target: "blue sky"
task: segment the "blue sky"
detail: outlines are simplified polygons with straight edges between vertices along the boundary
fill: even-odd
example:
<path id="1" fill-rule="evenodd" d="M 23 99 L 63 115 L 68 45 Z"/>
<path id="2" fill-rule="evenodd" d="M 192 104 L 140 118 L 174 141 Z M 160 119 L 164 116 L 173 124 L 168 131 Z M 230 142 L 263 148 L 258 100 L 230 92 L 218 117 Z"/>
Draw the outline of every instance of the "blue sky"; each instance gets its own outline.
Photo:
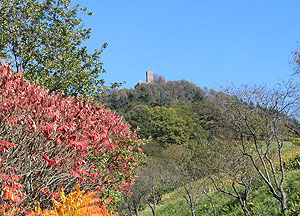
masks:
<path id="1" fill-rule="evenodd" d="M 82 7 L 86 6 L 88 10 L 94 12 L 94 16 L 83 16 L 84 26 L 93 28 L 91 38 L 86 44 L 90 50 L 97 49 L 106 41 L 109 46 L 104 51 L 102 57 L 107 74 L 103 76 L 106 82 L 118 81 L 119 82 L 126 81 L 124 87 L 131 88 L 140 80 L 145 81 L 145 71 L 150 68 L 156 74 L 162 75 L 168 80 L 178 80 L 185 79 L 203 87 L 218 89 L 218 85 L 225 85 L 228 81 L 237 84 L 256 84 L 265 83 L 274 84 L 280 78 L 287 79 L 293 71 L 290 62 L 292 58 L 291 52 L 297 48 L 300 40 L 300 1 L 296 0 L 247 0 L 138 0 L 74 0 L 73 3 L 79 3 Z"/>

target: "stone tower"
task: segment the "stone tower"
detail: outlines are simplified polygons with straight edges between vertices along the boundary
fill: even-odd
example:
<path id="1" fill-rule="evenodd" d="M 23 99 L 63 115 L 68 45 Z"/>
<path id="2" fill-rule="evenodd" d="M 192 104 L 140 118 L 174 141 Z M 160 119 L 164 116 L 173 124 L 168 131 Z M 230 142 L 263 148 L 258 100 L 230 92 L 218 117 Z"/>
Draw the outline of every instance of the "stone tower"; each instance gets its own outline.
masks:
<path id="1" fill-rule="evenodd" d="M 153 81 L 153 71 L 149 70 L 147 70 L 146 73 L 146 83 L 148 83 L 152 81 Z"/>

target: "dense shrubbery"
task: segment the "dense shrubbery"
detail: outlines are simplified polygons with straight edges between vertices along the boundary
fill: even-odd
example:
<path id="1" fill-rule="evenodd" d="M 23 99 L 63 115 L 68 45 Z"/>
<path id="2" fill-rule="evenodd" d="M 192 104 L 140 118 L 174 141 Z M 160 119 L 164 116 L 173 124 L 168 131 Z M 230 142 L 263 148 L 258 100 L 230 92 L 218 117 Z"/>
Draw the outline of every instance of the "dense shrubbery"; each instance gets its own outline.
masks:
<path id="1" fill-rule="evenodd" d="M 39 200 L 43 209 L 50 206 L 49 197 L 56 197 L 60 194 L 55 192 L 59 184 L 63 185 L 67 192 L 72 191 L 79 182 L 85 190 L 99 191 L 99 195 L 107 204 L 116 191 L 127 191 L 126 187 L 130 186 L 133 182 L 133 178 L 140 153 L 140 142 L 136 134 L 130 131 L 130 127 L 112 112 L 97 104 L 91 105 L 86 101 L 79 98 L 69 97 L 65 98 L 56 94 L 51 94 L 43 88 L 34 85 L 20 78 L 22 72 L 15 74 L 8 65 L 4 64 L 0 67 L 0 149 L 1 167 L 0 171 L 1 193 L 0 202 L 12 203 L 10 201 L 27 203 L 28 206 L 34 206 L 34 201 Z"/>

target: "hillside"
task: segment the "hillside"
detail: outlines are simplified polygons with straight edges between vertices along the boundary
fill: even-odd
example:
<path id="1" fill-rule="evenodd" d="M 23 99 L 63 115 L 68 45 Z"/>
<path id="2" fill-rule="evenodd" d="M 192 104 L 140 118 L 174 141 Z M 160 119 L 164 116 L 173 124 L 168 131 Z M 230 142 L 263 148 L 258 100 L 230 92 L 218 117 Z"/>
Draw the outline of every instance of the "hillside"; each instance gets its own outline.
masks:
<path id="1" fill-rule="evenodd" d="M 251 200 L 248 204 L 251 215 L 255 215 L 259 216 L 264 215 L 270 215 L 277 216 L 282 215 L 280 210 L 280 206 L 278 206 L 278 201 L 274 198 L 268 195 L 268 189 L 263 185 L 255 190 L 252 194 Z M 176 215 L 185 216 L 190 216 L 191 212 L 187 203 L 182 196 L 179 191 L 173 192 L 173 197 L 163 201 L 157 208 L 157 215 L 164 216 Z M 209 194 L 213 201 L 216 209 L 216 215 L 233 216 L 239 215 L 243 215 L 243 212 L 238 203 L 235 199 L 228 196 L 222 193 L 216 191 Z M 287 174 L 287 180 L 286 185 L 289 197 L 292 197 L 288 200 L 290 207 L 291 206 L 287 215 L 299 215 L 300 213 L 299 205 L 300 185 L 299 186 L 300 170 L 296 170 L 294 171 L 289 171 Z M 195 212 L 196 215 L 207 216 L 215 215 L 212 208 L 210 198 L 200 193 L 197 197 Z M 151 216 L 152 214 L 150 209 L 145 210 L 147 211 L 142 212 L 141 216 Z"/>
<path id="2" fill-rule="evenodd" d="M 287 141 L 293 140 L 297 143 L 298 121 L 294 118 L 290 118 L 290 112 L 294 107 L 289 103 L 294 95 L 290 92 L 278 92 L 278 89 L 254 88 L 243 87 L 239 88 L 230 87 L 222 92 L 211 90 L 207 93 L 195 85 L 185 80 L 179 81 L 166 81 L 160 77 L 151 82 L 142 84 L 133 89 L 126 89 L 114 90 L 106 100 L 108 107 L 124 115 L 125 119 L 146 143 L 142 148 L 147 156 L 144 167 L 139 169 L 139 177 L 131 188 L 133 195 L 124 198 L 123 203 L 119 207 L 119 214 L 124 215 L 137 214 L 147 206 L 149 210 L 146 215 L 151 214 L 155 215 L 156 211 L 166 215 L 176 215 L 175 211 L 179 209 L 178 205 L 182 206 L 185 200 L 187 207 L 186 212 L 191 212 L 193 216 L 205 212 L 200 206 L 210 206 L 199 201 L 198 197 L 201 193 L 201 199 L 214 188 L 214 199 L 218 200 L 224 204 L 217 204 L 219 214 L 225 213 L 234 215 L 242 212 L 246 215 L 250 215 L 254 211 L 251 203 L 255 200 L 269 195 L 264 194 L 259 198 L 254 198 L 254 193 L 259 193 L 260 187 L 265 188 L 264 193 L 271 194 L 275 207 L 269 212 L 291 211 L 289 201 L 284 195 L 289 188 L 284 188 L 283 183 L 287 185 L 284 170 L 289 170 L 284 163 L 289 160 L 294 170 L 300 168 L 297 164 L 298 156 L 286 157 L 282 156 L 284 149 L 290 148 Z M 182 198 L 176 197 L 166 202 L 166 194 L 175 193 L 180 187 Z M 199 188 L 197 183 L 200 179 L 205 180 Z M 185 216 L 189 213 L 180 212 Z"/>
<path id="3" fill-rule="evenodd" d="M 183 141 L 175 141 L 175 138 L 181 135 L 186 137 L 186 141 L 192 139 L 200 133 L 204 136 L 209 136 L 205 133 L 212 133 L 214 126 L 218 120 L 218 114 L 215 108 L 216 101 L 212 98 L 218 93 L 212 89 L 207 93 L 196 85 L 186 80 L 176 81 L 167 81 L 162 77 L 156 77 L 152 83 L 144 83 L 132 89 L 114 89 L 109 96 L 100 102 L 107 103 L 107 107 L 115 111 L 119 114 L 124 115 L 126 121 L 135 129 L 139 128 L 138 132 L 143 138 L 147 138 L 151 137 L 155 140 L 159 139 L 167 133 L 175 133 L 173 143 L 170 140 L 170 144 L 183 144 Z M 172 127 L 165 131 L 161 128 L 167 128 Z M 174 131 L 176 128 L 184 131 Z"/>

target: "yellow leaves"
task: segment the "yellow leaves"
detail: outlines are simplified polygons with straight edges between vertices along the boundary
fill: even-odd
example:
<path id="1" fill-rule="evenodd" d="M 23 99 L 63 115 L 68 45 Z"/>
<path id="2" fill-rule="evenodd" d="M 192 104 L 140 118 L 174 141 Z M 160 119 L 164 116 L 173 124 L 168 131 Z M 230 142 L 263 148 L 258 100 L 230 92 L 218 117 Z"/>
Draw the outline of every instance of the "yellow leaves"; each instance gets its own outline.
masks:
<path id="1" fill-rule="evenodd" d="M 300 150 L 299 146 L 298 146 L 291 149 L 287 150 L 283 153 L 283 165 L 285 170 L 295 170 L 300 168 Z M 279 167 L 279 161 L 280 160 L 276 161 L 276 166 Z"/>
<path id="2" fill-rule="evenodd" d="M 21 209 L 19 208 L 14 208 L 15 206 L 15 204 L 10 205 L 6 203 L 2 203 L 0 206 L 0 216 L 15 216 L 15 213 Z"/>
<path id="3" fill-rule="evenodd" d="M 41 213 L 42 211 L 40 207 L 39 202 L 36 201 L 36 205 L 37 205 L 35 208 L 35 212 L 37 213 Z"/>
<path id="4" fill-rule="evenodd" d="M 35 212 L 31 213 L 26 216 L 118 216 L 111 213 L 113 212 L 108 212 L 105 206 L 101 206 L 101 199 L 93 197 L 98 193 L 96 192 L 89 192 L 84 195 L 85 191 L 80 191 L 80 185 L 78 185 L 75 192 L 65 195 L 62 186 L 58 190 L 61 197 L 62 203 L 61 203 L 54 199 L 52 200 L 54 208 L 53 210 L 46 210 L 42 211 L 39 205 L 35 208 Z"/>
<path id="5" fill-rule="evenodd" d="M 64 194 L 62 186 L 60 186 L 58 190 L 62 200 L 65 202 L 66 200 L 66 198 Z"/>
<path id="6" fill-rule="evenodd" d="M 42 208 L 41 210 L 39 202 L 36 201 L 36 205 L 37 205 L 35 208 L 35 212 L 33 212 L 29 214 L 25 215 L 28 216 L 60 216 L 57 213 L 52 210 L 48 210 L 42 211 Z"/>

